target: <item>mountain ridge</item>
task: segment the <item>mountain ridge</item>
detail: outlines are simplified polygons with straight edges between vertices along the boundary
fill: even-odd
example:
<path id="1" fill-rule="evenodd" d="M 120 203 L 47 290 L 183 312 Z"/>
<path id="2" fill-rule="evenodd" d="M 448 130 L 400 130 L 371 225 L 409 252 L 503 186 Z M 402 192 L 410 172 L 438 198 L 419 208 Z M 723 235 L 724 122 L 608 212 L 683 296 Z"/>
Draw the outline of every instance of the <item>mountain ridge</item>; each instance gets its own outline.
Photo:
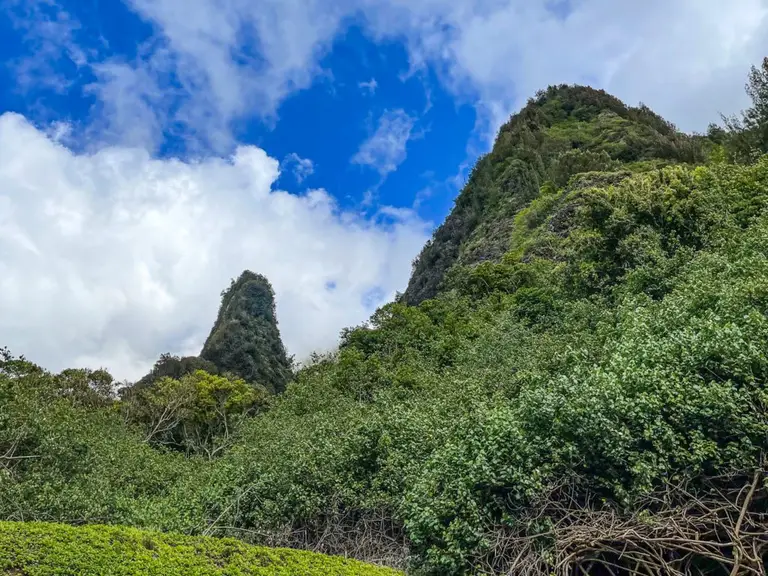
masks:
<path id="1" fill-rule="evenodd" d="M 491 151 L 479 158 L 446 220 L 435 231 L 432 238 L 415 259 L 412 274 L 400 301 L 413 305 L 438 294 L 445 276 L 454 265 L 470 265 L 489 260 L 498 260 L 507 251 L 514 215 L 538 195 L 539 189 L 548 182 L 557 187 L 564 187 L 571 175 L 581 172 L 617 169 L 623 164 L 655 160 L 658 166 L 676 162 L 703 162 L 702 138 L 684 134 L 645 106 L 629 107 L 604 91 L 577 85 L 550 86 L 529 100 L 525 107 L 502 126 Z"/>

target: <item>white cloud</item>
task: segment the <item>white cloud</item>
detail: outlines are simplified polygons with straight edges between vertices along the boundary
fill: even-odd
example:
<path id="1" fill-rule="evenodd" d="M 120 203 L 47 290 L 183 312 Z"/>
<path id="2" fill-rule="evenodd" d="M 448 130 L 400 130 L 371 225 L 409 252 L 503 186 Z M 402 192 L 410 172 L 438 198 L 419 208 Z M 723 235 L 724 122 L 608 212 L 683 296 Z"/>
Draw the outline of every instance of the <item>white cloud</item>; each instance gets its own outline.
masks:
<path id="1" fill-rule="evenodd" d="M 316 189 L 300 197 L 271 188 L 278 175 L 278 162 L 256 147 L 239 147 L 232 159 L 211 158 L 193 163 L 153 159 L 139 148 L 108 147 L 91 154 L 75 154 L 15 114 L 0 115 L 0 342 L 52 369 L 81 365 L 109 367 L 118 377 L 135 378 L 143 374 L 162 351 L 197 354 L 216 316 L 220 291 L 245 268 L 265 274 L 274 285 L 281 332 L 289 350 L 299 356 L 334 345 L 341 328 L 358 323 L 408 282 L 409 262 L 426 240 L 425 226 L 410 212 L 387 212 L 388 220 L 375 222 L 339 211 L 327 193 Z M 367 301 L 371 294 L 380 294 L 373 302 Z"/>
<path id="2" fill-rule="evenodd" d="M 500 123 L 538 89 L 557 83 L 585 83 L 602 87 L 632 104 L 643 101 L 685 130 L 703 130 L 710 121 L 719 119 L 719 112 L 732 113 L 747 103 L 743 87 L 750 64 L 758 63 L 768 51 L 768 2 L 764 0 L 681 0 L 671 3 L 660 0 L 616 2 L 612 0 L 572 0 L 565 15 L 549 9 L 550 2 L 521 0 L 393 0 L 382 5 L 378 0 L 369 0 L 371 27 L 379 37 L 406 38 L 413 67 L 429 65 L 437 71 L 443 83 L 456 94 L 477 103 L 491 136 Z"/>
<path id="3" fill-rule="evenodd" d="M 128 0 L 128 4 L 142 17 L 157 28 L 158 34 L 150 54 L 159 51 L 172 57 L 160 59 L 169 69 L 158 69 L 150 57 L 137 60 L 132 66 L 146 77 L 154 77 L 156 87 L 169 71 L 176 76 L 181 85 L 179 110 L 173 114 L 173 122 L 186 127 L 196 139 L 215 150 L 227 150 L 235 144 L 231 134 L 231 122 L 246 116 L 259 116 L 267 122 L 274 122 L 279 104 L 289 95 L 308 86 L 322 72 L 319 62 L 338 30 L 344 12 L 335 6 L 311 0 L 264 0 L 256 3 L 246 0 Z M 125 114 L 129 116 L 132 108 L 128 105 Z"/>
<path id="4" fill-rule="evenodd" d="M 546 0 L 267 0 L 255 3 L 248 0 L 126 0 L 136 13 L 154 26 L 157 35 L 144 45 L 133 62 L 93 62 L 104 89 L 94 88 L 101 97 L 112 133 L 119 135 L 125 119 L 146 117 L 147 128 L 128 127 L 128 143 L 141 136 L 156 145 L 158 128 L 182 130 L 203 149 L 230 151 L 236 144 L 231 131 L 233 121 L 253 115 L 272 123 L 283 100 L 323 75 L 320 61 L 349 22 L 360 22 L 374 38 L 405 42 L 412 71 L 427 65 L 454 95 L 476 105 L 480 116 L 478 127 L 488 135 L 535 91 L 551 83 L 576 82 L 600 86 L 633 104 L 642 101 L 686 130 L 701 130 L 721 112 L 733 113 L 748 103 L 742 88 L 750 65 L 759 62 L 768 51 L 768 0 L 679 0 L 672 3 L 660 0 L 573 0 L 556 3 Z M 55 48 L 65 50 L 81 67 L 88 58 L 74 43 L 78 24 L 62 13 L 56 18 L 39 11 L 30 11 L 29 29 L 42 39 L 40 58 L 58 58 Z M 15 4 L 52 6 L 54 0 L 12 0 Z M 168 77 L 176 78 L 175 90 L 169 90 Z M 374 84 L 363 82 L 360 87 L 370 91 Z"/>
<path id="5" fill-rule="evenodd" d="M 161 145 L 166 124 L 167 107 L 170 99 L 168 91 L 161 89 L 156 82 L 156 75 L 149 65 L 133 66 L 124 62 L 110 61 L 93 65 L 93 71 L 98 80 L 86 87 L 86 91 L 96 96 L 98 100 L 98 113 L 94 114 L 93 122 L 88 128 L 89 136 L 86 141 L 97 147 L 107 144 L 119 144 L 125 146 L 137 146 L 153 151 Z M 209 140 L 215 140 L 215 130 L 209 133 Z"/>
<path id="6" fill-rule="evenodd" d="M 615 2 L 611 0 L 574 0 L 553 10 L 551 1 L 535 0 L 271 0 L 254 4 L 245 0 L 201 0 L 191 4 L 183 0 L 130 0 L 137 12 L 157 26 L 164 46 L 173 56 L 173 69 L 181 76 L 188 98 L 176 120 L 194 127 L 201 136 L 218 135 L 212 145 L 225 150 L 231 120 L 253 112 L 272 119 L 284 98 L 311 83 L 321 72 L 319 62 L 352 14 L 362 14 L 367 30 L 376 38 L 402 40 L 407 46 L 413 70 L 428 65 L 455 96 L 475 104 L 479 114 L 478 127 L 488 144 L 499 125 L 535 91 L 553 83 L 585 83 L 602 87 L 634 105 L 641 100 L 685 130 L 702 130 L 722 112 L 731 114 L 747 104 L 743 86 L 750 64 L 758 63 L 768 51 L 768 0 L 680 0 L 672 4 L 661 0 Z M 372 92 L 374 80 L 359 86 Z M 124 116 L 131 117 L 133 108 L 129 106 Z"/>
<path id="7" fill-rule="evenodd" d="M 358 87 L 362 89 L 364 93 L 371 95 L 375 94 L 378 86 L 378 83 L 375 78 L 371 78 L 371 80 L 366 82 L 359 82 Z"/>
<path id="8" fill-rule="evenodd" d="M 7 0 L 5 4 L 7 16 L 14 27 L 22 33 L 29 53 L 8 63 L 14 68 L 17 89 L 25 90 L 42 85 L 58 93 L 63 93 L 73 84 L 73 79 L 58 70 L 56 64 L 67 62 L 78 70 L 87 64 L 87 54 L 76 42 L 75 37 L 80 27 L 79 23 L 74 19 L 53 0 Z"/>
<path id="9" fill-rule="evenodd" d="M 308 177 L 314 173 L 314 162 L 310 159 L 301 157 L 295 153 L 290 153 L 283 159 L 283 166 L 292 170 L 295 179 L 300 184 Z"/>
<path id="10" fill-rule="evenodd" d="M 395 170 L 406 158 L 406 146 L 412 136 L 415 120 L 401 109 L 395 110 L 386 110 L 379 119 L 375 132 L 366 140 L 362 143 L 358 151 L 352 159 L 352 163 L 373 167 L 384 177 Z"/>

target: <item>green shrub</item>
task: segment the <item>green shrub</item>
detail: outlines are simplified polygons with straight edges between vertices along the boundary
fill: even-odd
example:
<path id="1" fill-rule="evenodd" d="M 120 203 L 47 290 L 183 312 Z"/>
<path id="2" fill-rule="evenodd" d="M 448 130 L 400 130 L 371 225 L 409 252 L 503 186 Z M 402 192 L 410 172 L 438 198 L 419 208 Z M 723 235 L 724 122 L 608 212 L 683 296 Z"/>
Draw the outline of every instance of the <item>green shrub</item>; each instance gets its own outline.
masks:
<path id="1" fill-rule="evenodd" d="M 163 377 L 148 386 L 136 389 L 122 400 L 121 411 L 128 421 L 142 426 L 146 441 L 190 454 L 203 455 L 211 460 L 228 448 L 235 441 L 239 427 L 243 420 L 266 408 L 270 395 L 264 387 L 245 383 L 242 379 L 229 375 L 220 376 L 198 370 L 184 375 L 178 379 Z"/>
<path id="2" fill-rule="evenodd" d="M 0 573 L 22 576 L 51 576 L 69 574 L 98 574 L 102 576 L 212 576 L 216 575 L 249 576 L 395 576 L 398 572 L 339 557 L 333 557 L 301 551 L 247 546 L 238 540 L 183 536 L 144 531 L 123 527 L 91 526 L 78 528 L 57 524 L 0 522 Z"/>

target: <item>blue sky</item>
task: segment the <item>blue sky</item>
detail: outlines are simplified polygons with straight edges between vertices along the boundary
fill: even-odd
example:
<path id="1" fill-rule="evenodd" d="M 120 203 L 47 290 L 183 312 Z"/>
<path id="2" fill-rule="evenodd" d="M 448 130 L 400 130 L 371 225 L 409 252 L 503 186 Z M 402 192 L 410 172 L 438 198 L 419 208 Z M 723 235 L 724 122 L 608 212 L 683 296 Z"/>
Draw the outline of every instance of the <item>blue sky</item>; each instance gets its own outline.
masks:
<path id="1" fill-rule="evenodd" d="M 107 366 L 120 377 L 136 378 L 163 352 L 197 353 L 214 318 L 220 290 L 245 267 L 268 275 L 276 289 L 280 327 L 289 350 L 302 359 L 311 351 L 333 349 L 340 329 L 360 322 L 407 284 L 411 262 L 433 229 L 446 216 L 473 162 L 491 146 L 496 129 L 538 89 L 552 83 L 587 83 L 609 90 L 631 104 L 645 103 L 687 131 L 704 130 L 709 122 L 746 105 L 743 86 L 749 67 L 768 52 L 768 0 L 681 0 L 673 5 L 653 0 L 297 0 L 0 0 L 0 303 L 0 342 L 54 369 L 72 365 Z"/>
<path id="2" fill-rule="evenodd" d="M 310 84 L 280 99 L 272 116 L 263 117 L 258 109 L 246 110 L 231 121 L 229 139 L 222 143 L 212 142 L 193 132 L 197 127 L 167 122 L 151 148 L 155 157 L 189 159 L 230 153 L 236 144 L 256 145 L 281 162 L 283 171 L 276 185 L 297 194 L 309 187 L 323 187 L 335 197 L 341 207 L 372 213 L 379 204 L 415 209 L 422 218 L 437 224 L 445 217 L 469 167 L 485 143 L 473 142 L 476 112 L 470 100 L 458 100 L 445 90 L 431 69 L 411 70 L 407 48 L 400 42 L 389 40 L 374 42 L 353 16 L 332 40 L 326 53 L 317 62 L 319 72 Z M 127 63 L 141 56 L 157 31 L 121 0 L 62 0 L 58 2 L 11 2 L 11 16 L 0 20 L 0 35 L 7 40 L 0 47 L 0 58 L 9 64 L 0 71 L 0 110 L 18 112 L 40 127 L 57 121 L 71 124 L 73 132 L 66 142 L 74 150 L 83 151 L 103 143 L 103 134 L 88 132 L 104 112 L 104 105 L 94 87 L 100 76 L 81 60 Z M 179 87 L 179 79 L 169 72 L 159 82 L 171 92 Z M 359 154 L 362 144 L 375 136 L 383 123 L 370 155 Z M 39 32 L 40 21 L 58 29 L 53 35 Z M 184 98 L 169 97 L 162 107 L 179 106 Z M 258 53 L 252 38 L 244 41 L 249 52 Z M 59 36 L 68 28 L 69 37 L 62 48 Z M 110 133 L 107 142 L 119 141 L 120 135 Z M 37 56 L 41 51 L 48 56 L 43 62 Z M 19 71 L 27 77 L 19 84 Z"/>

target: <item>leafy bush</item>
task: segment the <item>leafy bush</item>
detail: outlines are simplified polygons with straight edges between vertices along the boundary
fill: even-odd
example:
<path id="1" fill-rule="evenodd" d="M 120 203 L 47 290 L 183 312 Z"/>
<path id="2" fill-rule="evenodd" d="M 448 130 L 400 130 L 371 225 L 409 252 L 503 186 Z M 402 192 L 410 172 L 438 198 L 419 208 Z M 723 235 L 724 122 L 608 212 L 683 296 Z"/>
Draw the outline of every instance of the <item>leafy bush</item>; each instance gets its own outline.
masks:
<path id="1" fill-rule="evenodd" d="M 238 378 L 215 375 L 199 370 L 183 376 L 177 380 L 165 376 L 150 386 L 136 390 L 121 403 L 121 410 L 128 422 L 140 424 L 144 429 L 146 441 L 192 454 L 200 454 L 212 459 L 231 445 L 236 440 L 238 428 L 245 418 L 253 416 L 267 406 L 269 394 L 265 388 L 253 386 Z"/>
<path id="2" fill-rule="evenodd" d="M 156 450 L 146 443 L 141 430 L 125 424 L 114 404 L 82 403 L 80 394 L 71 394 L 72 372 L 67 370 L 64 378 L 50 373 L 26 361 L 6 354 L 0 362 L 0 518 L 15 520 L 41 520 L 65 522 L 111 522 L 186 531 L 201 523 L 205 517 L 196 495 L 207 471 L 204 463 Z"/>
<path id="3" fill-rule="evenodd" d="M 398 572 L 339 557 L 331 557 L 301 551 L 252 547 L 232 539 L 196 538 L 106 526 L 91 526 L 80 528 L 54 524 L 0 522 L 0 573 L 24 576 L 51 576 L 61 574 L 99 574 L 105 576 L 212 576 L 216 575 L 283 576 L 395 576 Z"/>

